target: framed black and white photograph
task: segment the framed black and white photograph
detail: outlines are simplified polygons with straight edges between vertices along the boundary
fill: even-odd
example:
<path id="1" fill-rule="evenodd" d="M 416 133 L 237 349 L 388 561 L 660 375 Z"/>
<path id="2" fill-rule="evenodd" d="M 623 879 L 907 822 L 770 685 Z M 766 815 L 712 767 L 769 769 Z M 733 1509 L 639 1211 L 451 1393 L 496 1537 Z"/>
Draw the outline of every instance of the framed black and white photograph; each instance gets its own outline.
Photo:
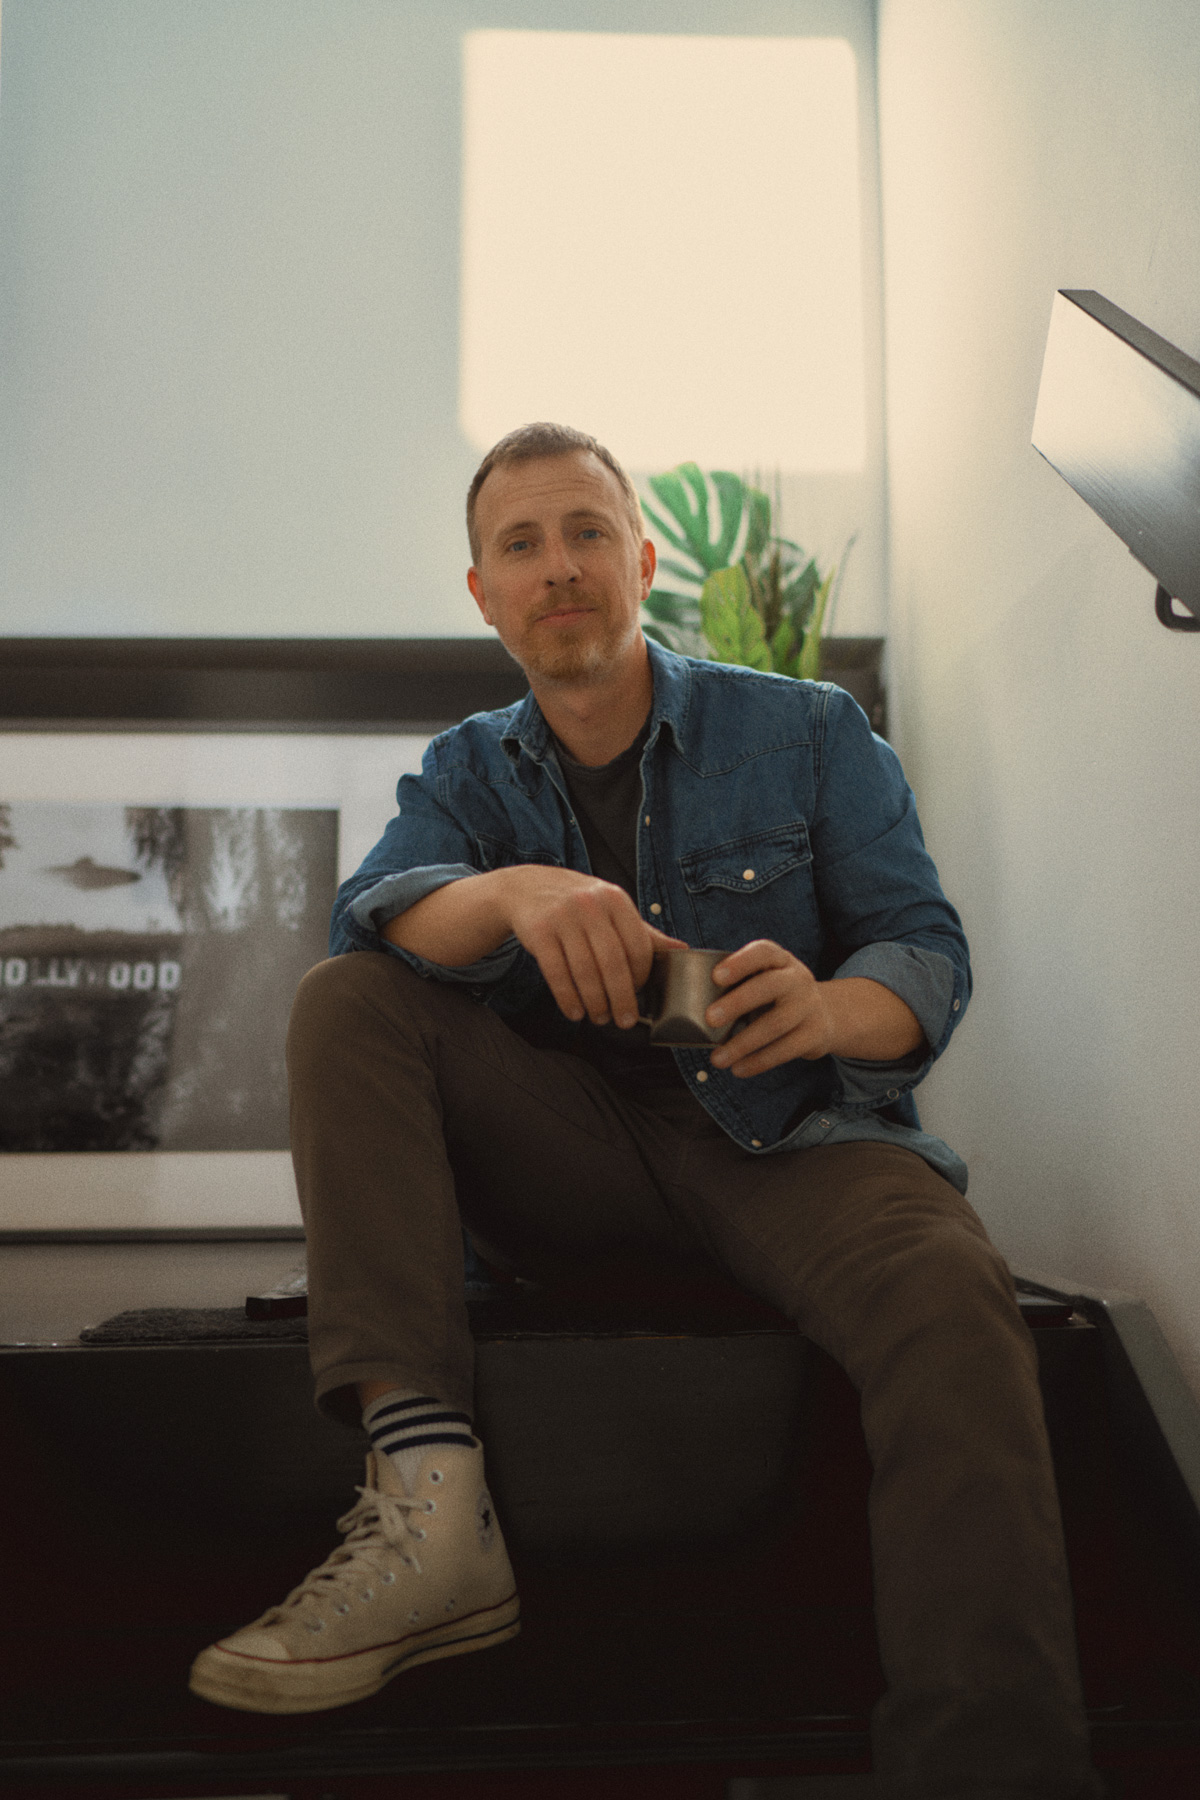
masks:
<path id="1" fill-rule="evenodd" d="M 17 1152 L 278 1149 L 288 1147 L 283 1054 L 288 999 L 304 972 L 322 955 L 330 892 L 336 880 L 337 811 L 333 808 L 139 806 L 0 802 L 0 1146 Z"/>
<path id="2" fill-rule="evenodd" d="M 338 882 L 358 865 L 394 811 L 396 781 L 419 764 L 429 734 L 25 729 L 0 734 L 0 1232 L 290 1228 L 300 1224 L 288 1149 L 284 1040 L 292 996 L 305 970 L 325 956 L 330 908 Z"/>

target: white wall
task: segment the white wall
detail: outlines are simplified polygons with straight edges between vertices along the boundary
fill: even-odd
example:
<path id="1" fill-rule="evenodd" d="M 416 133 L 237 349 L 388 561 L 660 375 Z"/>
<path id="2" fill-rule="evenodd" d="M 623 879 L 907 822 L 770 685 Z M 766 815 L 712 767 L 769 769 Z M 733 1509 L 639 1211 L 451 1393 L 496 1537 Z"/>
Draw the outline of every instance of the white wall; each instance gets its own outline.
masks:
<path id="1" fill-rule="evenodd" d="M 972 1200 L 1017 1271 L 1038 1266 L 1136 1293 L 1150 1302 L 1194 1385 L 1200 1390 L 1200 1016 L 1196 926 L 1200 878 L 1200 638 L 1168 633 L 1152 617 L 1153 581 L 1028 443 L 1052 297 L 1057 287 L 1093 287 L 1192 355 L 1200 357 L 1200 11 L 1188 0 L 881 0 L 879 42 L 895 712 L 931 847 L 973 940 L 977 993 L 957 1040 L 925 1090 L 924 1118 L 969 1160 Z"/>
<path id="2" fill-rule="evenodd" d="M 809 476 L 787 484 L 785 525 L 827 561 L 861 528 L 836 629 L 870 634 L 885 628 L 872 0 L 600 0 L 6 0 L 0 54 L 0 635 L 435 636 L 485 633 L 465 586 L 463 496 L 479 457 L 458 428 L 461 51 L 463 31 L 488 26 L 609 32 L 845 36 L 859 57 L 864 183 L 869 458 L 862 476 Z M 711 242 L 697 245 L 686 266 L 631 271 L 631 280 L 670 285 L 682 309 L 691 286 L 716 279 L 738 285 L 750 333 L 763 257 L 714 211 Z M 530 126 L 552 154 L 556 134 L 579 127 L 578 95 L 552 93 Z M 689 179 L 686 146 L 665 134 L 660 157 L 640 172 L 670 205 L 671 183 Z M 537 280 L 538 221 L 514 220 L 526 280 Z M 819 282 L 822 245 L 805 245 Z M 595 247 L 580 246 L 580 281 Z"/>

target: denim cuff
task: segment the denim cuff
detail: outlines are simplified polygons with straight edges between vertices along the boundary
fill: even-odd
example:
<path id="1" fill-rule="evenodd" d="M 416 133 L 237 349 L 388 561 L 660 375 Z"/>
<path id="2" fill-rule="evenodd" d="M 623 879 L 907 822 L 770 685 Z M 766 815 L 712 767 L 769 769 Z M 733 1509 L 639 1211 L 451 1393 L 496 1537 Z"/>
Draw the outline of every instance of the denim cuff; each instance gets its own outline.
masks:
<path id="1" fill-rule="evenodd" d="M 433 892 L 453 882 L 480 872 L 466 864 L 432 864 L 386 876 L 351 902 L 349 913 L 361 928 L 381 935 L 381 927 Z M 393 943 L 380 935 L 380 948 L 400 957 L 419 973 L 444 982 L 471 985 L 496 982 L 507 973 L 520 953 L 520 942 L 513 936 L 477 962 L 466 965 L 441 965 Z"/>
<path id="2" fill-rule="evenodd" d="M 835 973 L 834 979 L 869 978 L 885 986 L 907 1004 L 920 1025 L 927 1043 L 902 1058 L 887 1062 L 835 1056 L 834 1060 L 846 1103 L 876 1105 L 894 1100 L 918 1083 L 932 1063 L 932 1048 L 939 1045 L 945 1033 L 954 997 L 954 967 L 949 958 L 936 952 L 897 942 L 879 942 L 855 951 Z"/>

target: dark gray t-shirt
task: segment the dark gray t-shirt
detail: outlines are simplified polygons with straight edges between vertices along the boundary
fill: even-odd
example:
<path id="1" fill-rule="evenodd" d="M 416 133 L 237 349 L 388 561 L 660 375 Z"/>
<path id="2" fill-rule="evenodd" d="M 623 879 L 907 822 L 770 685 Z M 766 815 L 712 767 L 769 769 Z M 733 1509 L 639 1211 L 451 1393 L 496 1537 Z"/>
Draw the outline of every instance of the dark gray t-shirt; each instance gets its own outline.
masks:
<path id="1" fill-rule="evenodd" d="M 623 887 L 637 905 L 637 837 L 642 798 L 640 761 L 650 730 L 649 715 L 634 741 L 611 762 L 596 768 L 575 761 L 556 738 L 555 749 L 595 876 Z M 591 1060 L 614 1085 L 685 1086 L 670 1051 L 649 1044 L 649 1026 L 639 1024 L 625 1031 L 613 1023 L 598 1027 L 585 1020 L 570 1048 Z"/>
<path id="2" fill-rule="evenodd" d="M 637 829 L 642 797 L 640 761 L 649 732 L 649 717 L 631 745 L 610 762 L 597 768 L 574 761 L 555 737 L 556 751 L 595 876 L 623 887 L 637 906 Z"/>

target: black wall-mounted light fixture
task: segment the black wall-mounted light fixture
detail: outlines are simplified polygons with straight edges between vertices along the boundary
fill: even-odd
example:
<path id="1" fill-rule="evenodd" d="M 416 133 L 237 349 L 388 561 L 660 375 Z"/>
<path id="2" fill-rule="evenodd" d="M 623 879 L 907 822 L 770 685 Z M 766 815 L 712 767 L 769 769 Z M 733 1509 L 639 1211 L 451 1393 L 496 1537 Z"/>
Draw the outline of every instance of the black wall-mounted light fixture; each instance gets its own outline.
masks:
<path id="1" fill-rule="evenodd" d="M 1162 624 L 1177 631 L 1200 631 L 1200 364 L 1093 290 L 1060 290 L 1054 300 L 1032 435 L 1033 446 L 1118 535 L 1158 582 L 1154 609 Z"/>

